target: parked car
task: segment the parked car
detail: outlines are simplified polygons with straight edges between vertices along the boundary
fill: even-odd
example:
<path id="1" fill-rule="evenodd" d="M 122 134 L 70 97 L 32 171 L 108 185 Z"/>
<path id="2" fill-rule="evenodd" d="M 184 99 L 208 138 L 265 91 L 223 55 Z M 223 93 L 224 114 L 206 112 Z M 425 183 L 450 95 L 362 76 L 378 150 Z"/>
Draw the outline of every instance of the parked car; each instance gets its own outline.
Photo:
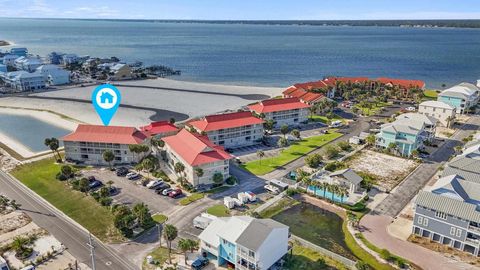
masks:
<path id="1" fill-rule="evenodd" d="M 264 187 L 266 190 L 276 194 L 279 193 L 279 189 L 277 187 L 270 185 L 265 185 Z"/>
<path id="2" fill-rule="evenodd" d="M 182 195 L 182 191 L 181 189 L 178 189 L 174 190 L 168 193 L 168 196 L 172 198 L 175 198 L 181 195 Z"/>
<path id="3" fill-rule="evenodd" d="M 412 106 L 405 108 L 406 111 L 410 111 L 411 112 L 416 111 L 416 108 Z"/>
<path id="4" fill-rule="evenodd" d="M 112 196 L 115 195 L 119 193 L 119 189 L 113 186 L 112 185 L 109 189 L 109 193 L 111 197 Z"/>
<path id="5" fill-rule="evenodd" d="M 343 123 L 341 122 L 343 121 L 337 120 L 336 121 L 332 121 L 332 123 L 330 125 L 331 128 L 334 128 L 341 127 Z"/>
<path id="6" fill-rule="evenodd" d="M 95 189 L 100 187 L 104 185 L 103 184 L 101 181 L 97 180 L 96 181 L 94 177 L 93 179 L 95 180 L 90 181 L 89 179 L 89 189 Z"/>
<path id="7" fill-rule="evenodd" d="M 163 182 L 162 180 L 153 180 L 149 182 L 146 186 L 147 188 L 152 189 L 164 183 Z"/>
<path id="8" fill-rule="evenodd" d="M 171 187 L 170 185 L 166 183 L 163 183 L 159 185 L 154 188 L 157 193 L 159 193 L 166 189 Z"/>
<path id="9" fill-rule="evenodd" d="M 126 176 L 129 172 L 130 171 L 126 168 L 124 167 L 120 167 L 116 169 L 116 175 L 119 176 Z"/>
<path id="10" fill-rule="evenodd" d="M 173 189 L 172 188 L 168 188 L 162 191 L 162 193 L 163 196 L 168 196 L 169 193 L 173 191 Z"/>
<path id="11" fill-rule="evenodd" d="M 202 269 L 209 264 L 209 262 L 207 258 L 203 257 L 198 257 L 191 265 L 191 269 L 195 270 L 199 270 Z"/>
<path id="12" fill-rule="evenodd" d="M 127 174 L 126 177 L 127 179 L 131 180 L 135 180 L 140 178 L 142 176 L 139 173 L 135 172 L 131 172 Z"/>

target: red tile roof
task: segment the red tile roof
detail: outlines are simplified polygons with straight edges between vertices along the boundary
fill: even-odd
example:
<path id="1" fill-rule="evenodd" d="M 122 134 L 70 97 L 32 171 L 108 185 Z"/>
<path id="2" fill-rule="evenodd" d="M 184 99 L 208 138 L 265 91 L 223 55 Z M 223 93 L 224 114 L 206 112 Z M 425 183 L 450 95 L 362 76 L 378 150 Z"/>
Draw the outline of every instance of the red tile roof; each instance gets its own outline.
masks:
<path id="1" fill-rule="evenodd" d="M 70 134 L 63 137 L 62 141 L 89 142 L 106 143 L 127 144 L 141 144 L 148 137 L 144 133 L 140 131 L 133 127 L 109 126 L 94 125 L 90 125 L 80 124 L 75 131 Z"/>
<path id="2" fill-rule="evenodd" d="M 219 161 L 232 159 L 233 156 L 224 151 L 223 147 L 214 144 L 205 136 L 200 136 L 200 135 L 191 133 L 184 129 L 183 129 L 177 134 L 163 138 L 163 141 L 177 154 L 186 162 L 190 165 L 193 166 Z"/>
<path id="3" fill-rule="evenodd" d="M 364 83 L 369 81 L 370 79 L 367 77 L 328 77 L 323 80 L 326 84 L 332 85 L 330 86 L 335 86 L 337 81 L 339 81 L 345 83 Z"/>
<path id="4" fill-rule="evenodd" d="M 167 121 L 156 121 L 158 122 L 153 122 L 149 125 L 141 127 L 140 126 L 140 130 L 144 132 L 150 136 L 167 133 L 174 132 L 178 131 L 179 129 L 173 124 Z"/>
<path id="5" fill-rule="evenodd" d="M 324 98 L 324 95 L 323 95 L 319 93 L 309 92 L 305 90 L 302 88 L 295 88 L 295 86 L 292 86 L 283 92 L 284 96 L 289 97 L 296 97 L 305 102 L 314 102 L 320 100 Z"/>
<path id="6" fill-rule="evenodd" d="M 421 89 L 425 87 L 425 82 L 420 80 L 407 80 L 401 79 L 383 78 L 379 78 L 375 81 L 377 81 L 383 84 L 388 84 L 397 85 L 403 88 L 408 89 L 414 87 Z"/>
<path id="7" fill-rule="evenodd" d="M 198 130 L 207 132 L 208 131 L 239 127 L 243 126 L 259 124 L 263 124 L 263 120 L 253 116 L 251 112 L 234 112 L 236 113 L 231 113 L 216 115 L 205 116 L 202 120 L 192 121 L 188 123 L 190 125 L 194 127 Z"/>
<path id="8" fill-rule="evenodd" d="M 294 97 L 290 98 L 286 98 L 274 99 L 265 100 L 255 104 L 247 106 L 249 109 L 258 113 L 266 113 L 279 111 L 283 111 L 297 109 L 309 108 L 310 106 L 300 101 L 299 98 Z"/>

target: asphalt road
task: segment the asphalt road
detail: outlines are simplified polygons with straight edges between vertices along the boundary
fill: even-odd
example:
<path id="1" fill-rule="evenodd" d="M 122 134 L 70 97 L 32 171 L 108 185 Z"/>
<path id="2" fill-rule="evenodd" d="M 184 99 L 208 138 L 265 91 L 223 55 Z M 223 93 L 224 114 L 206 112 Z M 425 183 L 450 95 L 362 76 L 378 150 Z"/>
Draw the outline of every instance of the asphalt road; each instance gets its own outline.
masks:
<path id="1" fill-rule="evenodd" d="M 397 216 L 408 203 L 409 203 L 422 187 L 424 187 L 427 183 L 434 175 L 441 165 L 449 159 L 454 153 L 454 147 L 461 144 L 461 140 L 471 134 L 471 131 L 478 130 L 480 123 L 480 117 L 476 116 L 472 116 L 467 123 L 462 126 L 457 132 L 434 152 L 429 159 L 420 165 L 401 183 L 374 209 L 374 213 L 380 215 L 386 215 L 392 217 Z"/>
<path id="2" fill-rule="evenodd" d="M 17 180 L 0 170 L 0 194 L 5 195 L 21 204 L 21 210 L 28 214 L 37 225 L 45 229 L 54 236 L 67 247 L 68 251 L 80 262 L 87 264 L 91 267 L 90 251 L 87 245 L 88 239 L 88 232 L 67 217 L 61 212 L 46 202 L 31 190 L 24 186 Z M 98 240 L 94 240 L 95 252 L 95 262 L 97 270 L 130 270 L 138 268 Z"/>

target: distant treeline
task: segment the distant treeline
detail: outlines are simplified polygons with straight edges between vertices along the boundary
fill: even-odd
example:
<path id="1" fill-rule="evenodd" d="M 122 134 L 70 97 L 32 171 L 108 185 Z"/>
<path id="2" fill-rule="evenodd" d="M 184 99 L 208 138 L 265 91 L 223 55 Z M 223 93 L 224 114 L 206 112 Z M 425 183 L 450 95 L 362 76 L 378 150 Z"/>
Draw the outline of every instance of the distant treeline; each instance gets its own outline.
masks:
<path id="1" fill-rule="evenodd" d="M 323 26 L 371 26 L 410 27 L 443 27 L 466 28 L 480 28 L 480 20 L 130 20 L 116 19 L 115 21 L 142 22 L 163 23 L 198 23 L 221 24 L 248 24 L 271 25 L 300 25 Z M 109 19 L 71 19 L 74 20 L 102 20 L 113 21 Z"/>

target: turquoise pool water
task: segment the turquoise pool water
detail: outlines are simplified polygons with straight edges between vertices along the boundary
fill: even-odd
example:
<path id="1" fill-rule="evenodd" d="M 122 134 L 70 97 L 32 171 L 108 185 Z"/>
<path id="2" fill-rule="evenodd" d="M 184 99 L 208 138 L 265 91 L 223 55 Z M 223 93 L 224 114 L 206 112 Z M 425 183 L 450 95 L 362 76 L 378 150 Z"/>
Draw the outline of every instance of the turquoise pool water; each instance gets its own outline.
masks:
<path id="1" fill-rule="evenodd" d="M 319 188 L 315 189 L 313 186 L 309 186 L 308 189 L 308 190 L 314 192 L 315 190 L 315 193 L 317 196 L 324 197 L 324 193 L 327 199 L 332 199 L 332 193 L 328 191 L 328 190 L 324 192 L 323 189 Z M 342 198 L 336 194 L 335 195 L 334 193 L 333 198 L 334 201 L 342 203 L 348 200 L 348 196 L 344 196 L 342 201 Z"/>

